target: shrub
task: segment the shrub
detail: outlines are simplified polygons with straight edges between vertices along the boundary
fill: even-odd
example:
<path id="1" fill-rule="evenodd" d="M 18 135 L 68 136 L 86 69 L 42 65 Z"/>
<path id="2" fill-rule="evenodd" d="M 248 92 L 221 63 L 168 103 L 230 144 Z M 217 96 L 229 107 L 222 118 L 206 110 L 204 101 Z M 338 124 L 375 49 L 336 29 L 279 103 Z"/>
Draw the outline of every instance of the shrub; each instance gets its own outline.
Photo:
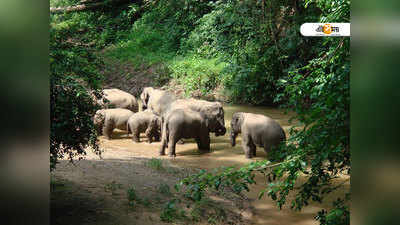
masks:
<path id="1" fill-rule="evenodd" d="M 176 79 L 179 83 L 185 85 L 185 91 L 186 95 L 191 96 L 196 91 L 200 91 L 202 96 L 206 95 L 212 92 L 221 82 L 221 73 L 225 65 L 226 64 L 222 63 L 217 59 L 207 59 L 194 56 L 189 56 L 175 59 L 170 65 L 169 68 L 170 69 L 172 78 Z"/>

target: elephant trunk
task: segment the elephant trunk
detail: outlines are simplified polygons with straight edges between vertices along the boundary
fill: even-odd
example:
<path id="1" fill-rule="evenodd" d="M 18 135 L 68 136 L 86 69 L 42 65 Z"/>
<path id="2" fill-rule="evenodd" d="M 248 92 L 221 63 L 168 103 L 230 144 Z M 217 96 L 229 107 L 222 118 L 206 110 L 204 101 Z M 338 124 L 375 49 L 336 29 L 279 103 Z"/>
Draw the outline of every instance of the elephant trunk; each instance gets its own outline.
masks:
<path id="1" fill-rule="evenodd" d="M 232 131 L 231 132 L 230 136 L 232 148 L 233 147 L 236 145 L 236 141 L 237 133 L 236 133 Z"/>
<path id="2" fill-rule="evenodd" d="M 224 124 L 224 120 L 222 119 L 217 119 L 215 128 L 215 132 L 214 132 L 216 136 L 222 136 L 226 134 L 226 129 Z"/>
<path id="3" fill-rule="evenodd" d="M 226 131 L 226 128 L 224 127 L 222 127 L 218 129 L 215 133 L 216 136 L 221 136 L 225 135 Z"/>
<path id="4" fill-rule="evenodd" d="M 141 106 L 141 111 L 143 111 L 147 109 L 147 104 L 146 106 L 143 102 Z"/>

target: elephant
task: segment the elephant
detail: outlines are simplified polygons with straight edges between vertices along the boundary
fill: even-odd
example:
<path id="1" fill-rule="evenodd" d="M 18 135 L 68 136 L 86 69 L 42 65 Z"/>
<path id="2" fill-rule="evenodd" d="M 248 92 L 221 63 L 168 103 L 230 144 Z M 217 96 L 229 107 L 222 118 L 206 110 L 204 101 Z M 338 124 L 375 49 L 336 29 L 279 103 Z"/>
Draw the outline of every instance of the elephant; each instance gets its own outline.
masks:
<path id="1" fill-rule="evenodd" d="M 267 154 L 271 148 L 277 146 L 281 143 L 286 141 L 286 136 L 284 131 L 280 125 L 274 120 L 266 116 L 258 114 L 239 112 L 233 114 L 231 122 L 231 132 L 230 136 L 232 148 L 236 145 L 236 138 L 239 133 L 243 134 L 242 135 L 242 147 L 245 153 L 246 158 L 251 158 L 256 156 L 256 146 L 263 147 Z"/>
<path id="2" fill-rule="evenodd" d="M 143 111 L 146 110 L 148 106 L 147 106 L 149 98 L 151 93 L 154 89 L 153 87 L 144 87 L 142 92 L 140 96 L 141 101 L 142 103 L 141 108 L 142 106 L 141 110 Z"/>
<path id="3" fill-rule="evenodd" d="M 179 108 L 168 112 L 162 125 L 162 138 L 161 142 L 160 155 L 165 155 L 165 148 L 168 147 L 169 149 L 169 157 L 175 157 L 176 155 L 175 150 L 177 142 L 182 138 L 193 138 L 196 140 L 199 150 L 205 152 L 210 152 L 210 137 L 209 133 L 218 130 L 225 128 L 219 123 L 215 120 L 209 119 L 205 113 L 199 112 L 186 108 Z"/>
<path id="4" fill-rule="evenodd" d="M 167 91 L 163 90 L 155 89 L 151 87 L 145 87 L 142 92 L 140 98 L 141 96 L 142 104 L 142 110 L 148 109 L 152 111 L 157 115 L 160 116 L 164 113 L 171 103 L 171 102 L 175 101 L 176 97 L 174 95 Z"/>
<path id="5" fill-rule="evenodd" d="M 96 113 L 93 120 L 95 126 L 100 134 L 102 133 L 107 139 L 111 139 L 112 131 L 116 128 L 122 130 L 127 130 L 127 122 L 130 117 L 135 113 L 127 109 L 115 108 L 117 109 L 103 109 L 96 111 Z"/>
<path id="6" fill-rule="evenodd" d="M 171 103 L 166 113 L 168 113 L 177 109 L 189 109 L 195 111 L 200 112 L 206 115 L 206 116 L 210 122 L 210 126 L 215 126 L 210 128 L 215 134 L 216 136 L 220 136 L 225 135 L 226 132 L 224 116 L 224 110 L 220 102 L 211 102 L 203 100 L 199 100 L 191 98 L 192 99 L 178 99 Z"/>
<path id="7" fill-rule="evenodd" d="M 117 89 L 113 88 L 115 89 L 105 89 L 102 91 L 103 95 L 103 97 L 97 101 L 100 106 L 105 109 L 110 108 L 120 108 L 127 109 L 133 112 L 138 112 L 139 106 L 137 101 L 135 97 L 132 95 L 124 91 Z"/>
<path id="8" fill-rule="evenodd" d="M 154 137 L 155 141 L 160 141 L 161 125 L 161 117 L 157 116 L 153 112 L 149 110 L 145 110 L 145 111 L 138 112 L 134 114 L 128 119 L 127 123 L 127 127 L 128 133 L 132 133 L 133 135 L 132 140 L 135 142 L 140 142 L 140 133 L 145 133 L 148 139 L 148 143 L 152 143 Z"/>

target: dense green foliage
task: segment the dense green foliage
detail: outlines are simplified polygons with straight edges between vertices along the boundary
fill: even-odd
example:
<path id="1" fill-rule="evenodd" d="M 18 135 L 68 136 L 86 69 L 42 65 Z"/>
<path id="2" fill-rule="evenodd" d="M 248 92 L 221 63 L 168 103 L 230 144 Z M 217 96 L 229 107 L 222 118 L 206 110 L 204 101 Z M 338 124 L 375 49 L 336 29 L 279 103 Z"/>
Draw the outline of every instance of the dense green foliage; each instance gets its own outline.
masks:
<path id="1" fill-rule="evenodd" d="M 90 93 L 92 89 L 98 95 L 97 89 L 101 88 L 103 77 L 99 74 L 99 70 L 103 65 L 102 60 L 97 55 L 96 51 L 117 40 L 127 34 L 126 30 L 130 27 L 131 12 L 135 10 L 135 4 L 128 8 L 122 7 L 104 9 L 108 12 L 85 12 L 55 15 L 51 15 L 50 22 L 50 129 L 50 168 L 54 169 L 59 158 L 66 156 L 70 159 L 83 156 L 88 144 L 95 152 L 100 153 L 97 143 L 96 132 L 93 125 L 92 118 L 98 108 L 94 103 Z M 69 0 L 67 1 L 51 1 L 52 6 L 72 5 L 79 1 Z"/>
<path id="2" fill-rule="evenodd" d="M 122 60 L 129 60 L 138 65 L 162 62 L 167 64 L 169 68 L 177 68 L 174 64 L 178 61 L 190 71 L 189 76 L 194 77 L 202 77 L 210 86 L 205 88 L 201 85 L 200 89 L 203 95 L 209 93 L 211 89 L 222 85 L 224 89 L 224 94 L 228 95 L 230 101 L 238 103 L 263 104 L 272 104 L 277 94 L 283 90 L 277 84 L 277 80 L 285 76 L 289 70 L 305 64 L 320 52 L 321 39 L 311 39 L 302 37 L 298 32 L 301 24 L 307 21 L 317 21 L 320 15 L 320 10 L 313 3 L 307 8 L 301 7 L 300 3 L 288 1 L 274 1 L 270 2 L 258 1 L 183 1 L 159 1 L 135 23 L 127 41 L 122 41 L 109 51 L 110 55 Z M 181 75 L 181 71 L 172 69 L 169 76 L 179 83 L 187 85 L 186 93 L 190 95 L 198 85 L 196 79 L 189 79 Z M 211 62 L 217 63 L 208 67 L 211 72 L 198 70 L 199 66 Z M 218 79 L 214 79 L 215 73 L 218 73 Z M 307 46 L 316 46 L 311 49 Z"/>
<path id="3" fill-rule="evenodd" d="M 92 121 L 92 116 L 94 115 L 96 108 L 85 84 L 86 83 L 94 88 L 98 87 L 96 69 L 97 59 L 83 47 L 73 45 L 63 40 L 66 37 L 62 31 L 51 29 L 50 42 L 50 127 L 50 148 L 51 160 L 50 168 L 54 169 L 58 159 L 64 157 L 65 153 L 71 159 L 78 155 L 81 155 L 85 153 L 86 144 L 90 144 L 98 152 L 96 133 Z"/>
<path id="4" fill-rule="evenodd" d="M 202 171 L 184 179 L 176 188 L 184 188 L 188 197 L 196 202 L 200 201 L 208 189 L 222 190 L 228 188 L 237 193 L 250 189 L 256 173 L 264 174 L 269 183 L 259 197 L 266 195 L 276 201 L 278 208 L 288 203 L 295 210 L 300 210 L 312 201 L 320 202 L 330 193 L 343 185 L 335 179 L 350 173 L 349 106 L 350 42 L 348 38 L 306 38 L 299 34 L 299 26 L 305 22 L 348 22 L 350 17 L 350 0 L 271 0 L 231 0 L 209 1 L 181 0 L 172 1 L 161 0 L 153 2 L 139 17 L 136 13 L 141 5 L 130 4 L 101 11 L 55 15 L 51 17 L 50 55 L 51 69 L 51 150 L 53 162 L 64 153 L 83 154 L 85 144 L 90 143 L 96 148 L 95 134 L 91 122 L 91 116 L 95 109 L 86 88 L 99 89 L 102 78 L 97 71 L 103 65 L 95 53 L 105 48 L 105 56 L 130 61 L 140 69 L 142 65 L 165 64 L 165 75 L 184 86 L 186 95 L 206 96 L 220 87 L 231 102 L 254 104 L 278 104 L 297 113 L 294 119 L 300 123 L 300 127 L 292 127 L 290 137 L 282 150 L 269 155 L 269 161 L 254 162 L 242 168 L 221 168 L 214 171 Z M 323 210 L 315 217 L 322 224 L 349 224 L 349 192 L 333 202 L 332 210 Z M 165 207 L 162 217 L 166 221 L 170 221 L 171 215 L 181 215 L 172 202 Z M 292 191 L 296 197 L 289 203 L 287 197 Z M 76 1 L 57 1 L 69 5 Z"/>

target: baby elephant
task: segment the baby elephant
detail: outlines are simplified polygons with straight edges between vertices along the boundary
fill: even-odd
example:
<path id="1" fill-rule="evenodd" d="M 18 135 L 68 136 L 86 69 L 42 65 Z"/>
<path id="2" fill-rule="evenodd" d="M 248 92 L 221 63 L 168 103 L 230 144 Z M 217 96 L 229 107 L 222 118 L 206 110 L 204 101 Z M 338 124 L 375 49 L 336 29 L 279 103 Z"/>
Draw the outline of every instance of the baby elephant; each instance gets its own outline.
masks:
<path id="1" fill-rule="evenodd" d="M 267 154 L 271 147 L 279 145 L 282 142 L 286 141 L 285 133 L 281 126 L 277 122 L 270 118 L 264 115 L 248 113 L 238 112 L 233 115 L 231 122 L 231 145 L 234 146 L 236 145 L 236 138 L 239 133 L 242 133 L 242 147 L 245 153 L 246 158 L 251 158 L 256 156 L 256 145 L 263 148 Z"/>
<path id="2" fill-rule="evenodd" d="M 131 116 L 127 122 L 127 126 L 128 134 L 130 131 L 133 135 L 132 140 L 135 142 L 140 142 L 140 133 L 146 132 L 145 133 L 146 135 L 150 144 L 153 140 L 154 137 L 155 141 L 160 141 L 161 123 L 161 117 L 158 116 L 153 113 L 149 110 L 145 110 L 134 114 Z"/>
<path id="3" fill-rule="evenodd" d="M 134 113 L 131 111 L 127 109 L 117 108 L 113 109 L 106 109 L 98 110 L 95 115 L 94 118 L 94 124 L 99 132 L 103 134 L 107 139 L 111 139 L 111 135 L 115 127 L 116 128 L 122 130 L 127 130 L 127 129 L 126 125 L 128 120 Z"/>

